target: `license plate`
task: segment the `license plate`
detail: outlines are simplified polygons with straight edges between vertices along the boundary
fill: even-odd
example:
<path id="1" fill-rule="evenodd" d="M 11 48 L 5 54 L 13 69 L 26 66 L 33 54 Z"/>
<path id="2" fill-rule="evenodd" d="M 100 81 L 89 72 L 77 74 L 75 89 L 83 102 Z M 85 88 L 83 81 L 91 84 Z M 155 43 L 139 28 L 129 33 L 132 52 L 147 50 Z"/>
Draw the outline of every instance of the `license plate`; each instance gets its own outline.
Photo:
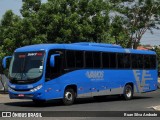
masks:
<path id="1" fill-rule="evenodd" d="M 18 97 L 24 97 L 24 94 L 18 94 Z"/>

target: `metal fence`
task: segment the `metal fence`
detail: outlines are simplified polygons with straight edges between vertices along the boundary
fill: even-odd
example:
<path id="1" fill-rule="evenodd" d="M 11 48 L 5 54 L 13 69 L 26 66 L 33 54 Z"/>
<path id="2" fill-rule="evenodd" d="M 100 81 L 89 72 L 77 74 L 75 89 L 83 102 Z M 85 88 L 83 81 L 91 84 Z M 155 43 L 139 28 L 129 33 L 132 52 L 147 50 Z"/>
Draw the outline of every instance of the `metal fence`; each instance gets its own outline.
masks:
<path id="1" fill-rule="evenodd" d="M 5 93 L 7 93 L 8 89 L 8 81 L 9 81 L 7 77 L 3 74 L 0 74 L 0 92 Z"/>

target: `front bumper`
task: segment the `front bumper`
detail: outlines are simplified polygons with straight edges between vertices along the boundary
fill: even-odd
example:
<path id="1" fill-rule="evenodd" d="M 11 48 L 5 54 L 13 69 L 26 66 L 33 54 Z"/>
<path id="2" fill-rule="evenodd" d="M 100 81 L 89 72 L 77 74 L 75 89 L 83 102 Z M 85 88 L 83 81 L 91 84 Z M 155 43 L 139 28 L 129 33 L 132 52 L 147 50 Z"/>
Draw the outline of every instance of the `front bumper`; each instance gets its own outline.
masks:
<path id="1" fill-rule="evenodd" d="M 35 92 L 23 92 L 13 91 L 9 91 L 9 95 L 10 99 L 34 99 L 45 100 L 45 92 L 44 94 L 43 90 L 39 90 Z"/>

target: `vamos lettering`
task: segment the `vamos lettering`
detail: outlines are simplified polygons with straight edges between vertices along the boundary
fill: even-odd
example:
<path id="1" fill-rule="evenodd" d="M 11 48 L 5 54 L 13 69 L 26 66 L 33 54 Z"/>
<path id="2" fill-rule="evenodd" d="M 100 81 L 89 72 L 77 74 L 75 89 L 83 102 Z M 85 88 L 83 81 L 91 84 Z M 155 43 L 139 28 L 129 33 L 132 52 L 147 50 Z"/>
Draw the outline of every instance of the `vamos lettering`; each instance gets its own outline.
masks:
<path id="1" fill-rule="evenodd" d="M 94 80 L 104 80 L 104 71 L 87 71 L 86 74 L 87 78 Z"/>

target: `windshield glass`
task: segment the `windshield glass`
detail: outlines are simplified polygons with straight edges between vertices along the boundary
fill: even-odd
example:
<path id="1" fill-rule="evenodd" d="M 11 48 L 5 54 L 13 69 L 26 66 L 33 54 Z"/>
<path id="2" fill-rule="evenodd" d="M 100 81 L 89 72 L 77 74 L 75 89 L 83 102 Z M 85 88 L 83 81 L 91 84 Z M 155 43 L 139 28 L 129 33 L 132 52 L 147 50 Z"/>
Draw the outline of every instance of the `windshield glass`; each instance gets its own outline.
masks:
<path id="1" fill-rule="evenodd" d="M 45 53 L 44 51 L 38 51 L 36 52 L 15 52 L 12 59 L 9 70 L 9 79 L 12 81 L 28 81 L 33 80 L 31 81 L 35 80 L 34 81 L 38 79 L 42 76 L 43 70 L 43 64 Z"/>

